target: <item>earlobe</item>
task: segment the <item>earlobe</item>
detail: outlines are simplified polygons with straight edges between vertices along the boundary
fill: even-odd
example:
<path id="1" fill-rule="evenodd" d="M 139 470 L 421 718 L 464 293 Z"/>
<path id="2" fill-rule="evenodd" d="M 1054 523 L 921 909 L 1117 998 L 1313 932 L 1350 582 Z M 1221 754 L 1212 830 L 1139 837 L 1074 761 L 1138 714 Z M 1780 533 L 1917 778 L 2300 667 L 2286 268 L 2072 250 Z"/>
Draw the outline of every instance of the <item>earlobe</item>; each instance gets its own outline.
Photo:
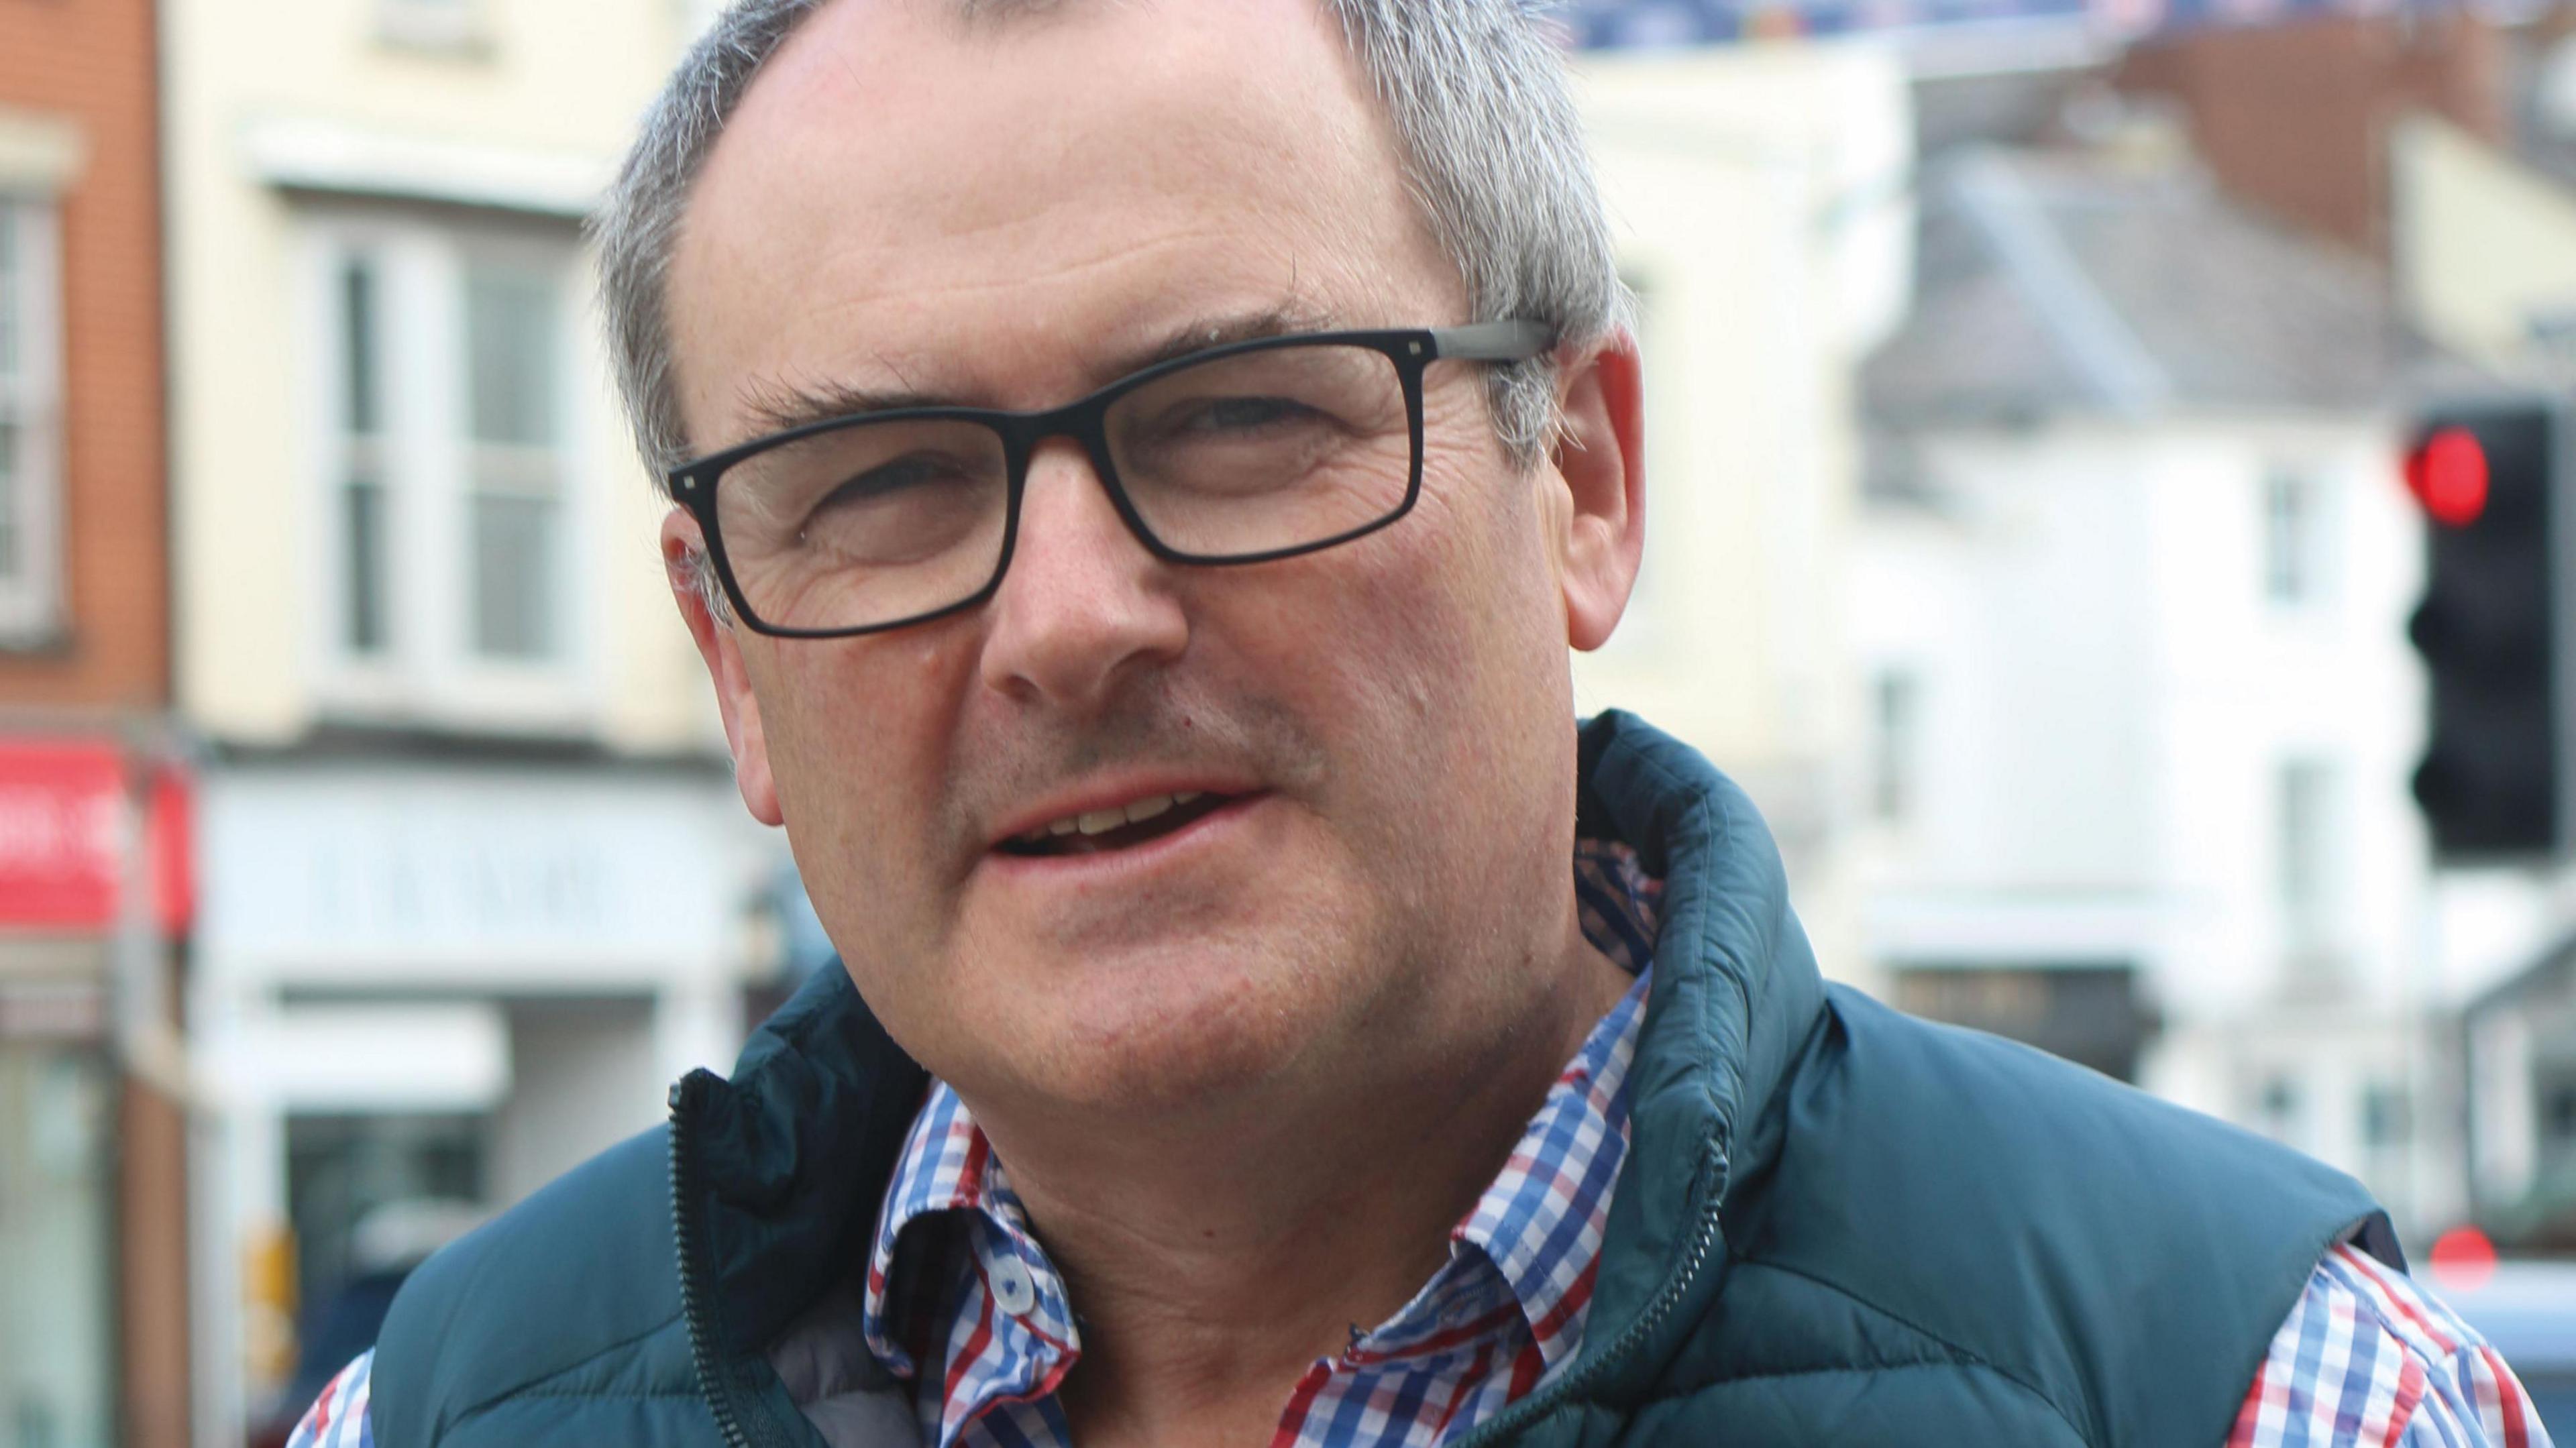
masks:
<path id="1" fill-rule="evenodd" d="M 1625 609 L 1640 564 L 1643 542 L 1642 365 L 1634 338 L 1622 330 L 1584 358 L 1563 366 L 1560 384 L 1561 429 L 1549 459 L 1569 498 L 1561 536 L 1555 540 L 1570 646 L 1587 652 L 1607 642 Z"/>
<path id="2" fill-rule="evenodd" d="M 708 597 L 712 580 L 697 522 L 683 509 L 674 507 L 664 517 L 660 542 L 669 588 L 710 675 L 740 790 L 749 811 L 764 824 L 780 826 L 784 819 L 768 762 L 757 697 L 751 686 L 739 638 L 731 622 L 717 617 Z"/>

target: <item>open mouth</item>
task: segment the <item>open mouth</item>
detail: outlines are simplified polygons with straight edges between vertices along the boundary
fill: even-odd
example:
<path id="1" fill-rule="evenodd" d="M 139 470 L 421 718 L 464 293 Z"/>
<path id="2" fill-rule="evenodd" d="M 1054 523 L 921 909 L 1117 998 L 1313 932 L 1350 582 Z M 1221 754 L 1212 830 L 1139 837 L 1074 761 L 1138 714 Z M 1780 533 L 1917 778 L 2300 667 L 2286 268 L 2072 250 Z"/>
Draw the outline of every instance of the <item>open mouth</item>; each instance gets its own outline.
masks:
<path id="1" fill-rule="evenodd" d="M 996 847 L 1000 854 L 1033 857 L 1091 854 L 1131 848 L 1178 831 L 1232 802 L 1237 797 L 1196 791 L 1139 798 L 1121 807 L 1075 814 L 1003 842 Z"/>

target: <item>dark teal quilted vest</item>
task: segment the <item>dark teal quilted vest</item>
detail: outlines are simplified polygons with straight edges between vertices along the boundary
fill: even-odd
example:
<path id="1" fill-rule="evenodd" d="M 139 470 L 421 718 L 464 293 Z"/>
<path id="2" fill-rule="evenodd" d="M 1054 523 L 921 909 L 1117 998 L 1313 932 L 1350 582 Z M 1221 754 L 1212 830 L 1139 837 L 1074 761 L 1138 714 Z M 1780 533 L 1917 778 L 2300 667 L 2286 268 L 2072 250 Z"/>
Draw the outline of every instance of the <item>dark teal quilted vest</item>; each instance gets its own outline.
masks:
<path id="1" fill-rule="evenodd" d="M 2076 1445 L 2164 1448 L 2221 1443 L 2267 1345 L 2322 1251 L 2348 1231 L 2394 1261 L 2384 1222 L 2357 1184 L 2303 1158 L 2014 1044 L 1911 1020 L 1819 979 L 1767 832 L 1742 794 L 1688 748 L 1616 712 L 1584 727 L 1582 830 L 1629 840 L 1666 883 L 1655 979 L 1632 1073 L 1634 1141 L 1616 1193 L 1585 1344 L 1575 1365 L 1470 1436 L 1473 1444 Z M 730 1082 L 701 1072 L 673 1091 L 673 1124 L 613 1149 L 434 1258 L 406 1285 L 381 1334 L 371 1410 L 383 1448 L 518 1448 L 539 1443 L 661 1448 L 846 1448 L 913 1441 L 902 1390 L 854 1348 L 852 1280 L 924 1076 L 881 1031 L 840 972 L 825 972 L 756 1036 Z"/>

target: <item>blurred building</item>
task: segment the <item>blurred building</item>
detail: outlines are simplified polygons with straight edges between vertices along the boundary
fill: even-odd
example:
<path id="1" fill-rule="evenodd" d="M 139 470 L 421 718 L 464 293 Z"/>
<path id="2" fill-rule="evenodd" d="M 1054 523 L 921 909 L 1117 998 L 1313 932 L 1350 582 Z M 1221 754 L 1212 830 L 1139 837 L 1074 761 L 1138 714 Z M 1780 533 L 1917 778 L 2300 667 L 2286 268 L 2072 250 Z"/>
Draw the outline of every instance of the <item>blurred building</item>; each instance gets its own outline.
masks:
<path id="1" fill-rule="evenodd" d="M 1847 614 L 1860 451 L 1852 384 L 1857 365 L 1902 316 L 1912 240 L 1910 104 L 1902 59 L 1884 44 L 1858 40 L 1830 45 L 1779 44 L 1584 54 L 1577 69 L 1578 95 L 1627 280 L 1637 295 L 1646 384 L 1647 532 L 1644 565 L 1626 617 L 1604 650 L 1575 660 L 1578 708 L 1630 708 L 1702 749 L 1754 796 L 1781 842 L 1801 915 L 1828 973 L 1867 980 L 1845 860 L 1844 764 L 1861 737 Z M 1605 24 L 1620 7 L 1593 6 L 1588 14 Z"/>
<path id="2" fill-rule="evenodd" d="M 2478 1219 L 2494 1237 L 2527 1250 L 2576 1251 L 2576 936 L 2563 936 L 2539 959 L 2482 994 L 2464 1013 L 2471 1189 Z"/>
<path id="3" fill-rule="evenodd" d="M 188 1373 L 184 1081 L 172 1012 L 173 939 L 185 928 L 185 772 L 162 727 L 169 680 L 164 550 L 163 407 L 154 8 L 149 0 L 68 0 L 0 7 L 0 1440 L 65 1448 L 175 1448 L 185 1441 Z"/>
<path id="4" fill-rule="evenodd" d="M 762 964 L 758 920 L 784 847 L 751 824 L 734 793 L 695 654 L 673 615 L 652 538 L 659 507 L 626 438 L 608 378 L 578 226 L 704 7 L 663 0 L 171 0 L 163 6 L 168 174 L 177 703 L 205 743 L 191 1026 L 217 1103 L 197 1173 L 201 1443 L 239 1441 L 244 1422 L 275 1421 L 368 1330 L 334 1325 L 443 1236 L 660 1116 L 666 1083 L 692 1065 L 727 1065 L 743 1031 L 743 988 Z"/>
<path id="5" fill-rule="evenodd" d="M 2421 681 L 2403 632 L 2422 568 L 2417 518 L 2396 475 L 2405 396 L 2432 359 L 2396 317 L 2385 276 L 2361 255 L 2255 215 L 2216 185 L 2169 125 L 2135 115 L 2079 149 L 1959 148 L 1927 164 L 1914 312 L 1863 375 L 1873 443 L 1854 610 L 1869 692 L 1867 934 L 1900 1006 L 2021 1037 L 2284 1140 L 2363 1176 L 2408 1226 L 2442 1223 L 2459 1210 L 2450 1133 L 2419 1126 L 2448 1112 L 2422 1029 L 2432 870 L 2407 787 L 2421 739 Z"/>

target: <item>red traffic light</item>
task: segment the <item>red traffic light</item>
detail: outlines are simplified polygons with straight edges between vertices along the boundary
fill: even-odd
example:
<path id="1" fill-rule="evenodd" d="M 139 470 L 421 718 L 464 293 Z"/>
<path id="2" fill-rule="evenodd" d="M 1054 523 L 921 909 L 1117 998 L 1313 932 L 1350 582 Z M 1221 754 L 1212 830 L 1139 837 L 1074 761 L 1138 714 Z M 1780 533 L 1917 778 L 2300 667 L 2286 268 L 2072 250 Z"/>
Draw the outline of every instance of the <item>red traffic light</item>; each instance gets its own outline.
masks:
<path id="1" fill-rule="evenodd" d="M 2436 1279 L 2445 1290 L 2456 1292 L 2473 1292 L 2485 1286 L 2495 1276 L 2498 1265 L 2498 1253 L 2492 1240 L 2475 1226 L 2463 1226 L 2444 1233 L 2433 1243 L 2430 1256 L 2431 1268 Z"/>
<path id="2" fill-rule="evenodd" d="M 2485 511 L 2489 496 L 2490 479 L 2488 459 L 2482 443 L 2470 429 L 2457 425 L 2439 428 L 2416 447 L 2406 460 L 2405 475 L 2408 488 L 2437 523 L 2456 528 L 2473 525 Z"/>

